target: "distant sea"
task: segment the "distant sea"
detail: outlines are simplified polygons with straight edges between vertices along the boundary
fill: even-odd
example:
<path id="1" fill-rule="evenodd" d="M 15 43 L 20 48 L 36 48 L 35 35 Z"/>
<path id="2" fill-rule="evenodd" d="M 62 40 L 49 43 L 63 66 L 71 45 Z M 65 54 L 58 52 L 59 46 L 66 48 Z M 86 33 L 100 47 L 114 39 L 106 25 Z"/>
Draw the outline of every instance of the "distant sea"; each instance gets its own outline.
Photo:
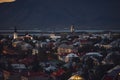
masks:
<path id="1" fill-rule="evenodd" d="M 49 31 L 36 30 L 17 30 L 17 32 L 70 32 L 70 30 L 61 30 Z M 100 32 L 107 31 L 116 32 L 120 32 L 120 30 L 75 30 L 75 32 Z M 0 30 L 0 32 L 14 32 L 14 30 Z"/>
<path id="2" fill-rule="evenodd" d="M 20 34 L 25 34 L 26 32 L 32 34 L 37 34 L 44 33 L 48 33 L 59 32 L 57 33 L 64 32 L 70 32 L 70 30 L 61 30 L 49 31 L 35 30 L 18 30 L 16 31 Z M 120 30 L 75 30 L 75 32 L 94 32 L 92 33 L 97 32 L 120 32 Z M 0 34 L 12 34 L 14 31 L 15 30 L 0 30 Z"/>

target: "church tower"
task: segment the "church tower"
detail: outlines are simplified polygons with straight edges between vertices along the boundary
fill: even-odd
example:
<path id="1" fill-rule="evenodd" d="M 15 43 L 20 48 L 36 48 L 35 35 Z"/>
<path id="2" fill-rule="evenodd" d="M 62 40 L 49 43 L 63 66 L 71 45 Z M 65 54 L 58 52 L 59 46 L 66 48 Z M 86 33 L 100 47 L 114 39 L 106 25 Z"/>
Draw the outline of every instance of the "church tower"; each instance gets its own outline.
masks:
<path id="1" fill-rule="evenodd" d="M 71 24 L 70 31 L 72 33 L 76 32 L 75 31 L 73 24 L 72 26 Z"/>
<path id="2" fill-rule="evenodd" d="M 17 29 L 18 28 L 14 27 L 14 31 L 13 36 L 14 39 L 18 38 Z"/>

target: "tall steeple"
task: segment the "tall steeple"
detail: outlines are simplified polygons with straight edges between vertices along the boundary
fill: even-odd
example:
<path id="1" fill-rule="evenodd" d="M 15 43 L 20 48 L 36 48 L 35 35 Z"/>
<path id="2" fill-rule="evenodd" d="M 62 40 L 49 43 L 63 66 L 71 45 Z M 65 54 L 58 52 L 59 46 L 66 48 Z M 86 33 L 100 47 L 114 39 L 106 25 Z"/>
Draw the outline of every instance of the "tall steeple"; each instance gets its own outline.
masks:
<path id="1" fill-rule="evenodd" d="M 70 29 L 71 33 L 75 32 L 74 25 L 71 25 Z"/>
<path id="2" fill-rule="evenodd" d="M 13 37 L 14 39 L 18 38 L 17 29 L 15 25 L 14 30 Z"/>

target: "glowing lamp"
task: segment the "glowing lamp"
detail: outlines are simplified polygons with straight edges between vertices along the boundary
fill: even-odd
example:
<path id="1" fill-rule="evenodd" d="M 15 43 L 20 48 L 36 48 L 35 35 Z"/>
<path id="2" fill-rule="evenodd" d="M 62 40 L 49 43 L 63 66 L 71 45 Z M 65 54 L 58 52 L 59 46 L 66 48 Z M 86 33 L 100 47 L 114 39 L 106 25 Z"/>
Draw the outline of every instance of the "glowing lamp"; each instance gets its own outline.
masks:
<path id="1" fill-rule="evenodd" d="M 78 75 L 74 75 L 72 76 L 67 80 L 83 80 L 85 79 Z"/>

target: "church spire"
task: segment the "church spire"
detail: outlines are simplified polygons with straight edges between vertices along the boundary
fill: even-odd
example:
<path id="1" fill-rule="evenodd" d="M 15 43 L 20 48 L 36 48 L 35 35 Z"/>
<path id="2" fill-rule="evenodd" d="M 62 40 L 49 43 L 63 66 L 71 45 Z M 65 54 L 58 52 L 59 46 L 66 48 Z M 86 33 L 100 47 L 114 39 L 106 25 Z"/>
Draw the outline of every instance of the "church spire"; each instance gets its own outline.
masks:
<path id="1" fill-rule="evenodd" d="M 18 38 L 17 29 L 15 25 L 14 30 L 13 37 L 14 39 Z"/>
<path id="2" fill-rule="evenodd" d="M 70 32 L 71 30 L 71 33 L 75 32 L 74 25 L 71 25 Z"/>

